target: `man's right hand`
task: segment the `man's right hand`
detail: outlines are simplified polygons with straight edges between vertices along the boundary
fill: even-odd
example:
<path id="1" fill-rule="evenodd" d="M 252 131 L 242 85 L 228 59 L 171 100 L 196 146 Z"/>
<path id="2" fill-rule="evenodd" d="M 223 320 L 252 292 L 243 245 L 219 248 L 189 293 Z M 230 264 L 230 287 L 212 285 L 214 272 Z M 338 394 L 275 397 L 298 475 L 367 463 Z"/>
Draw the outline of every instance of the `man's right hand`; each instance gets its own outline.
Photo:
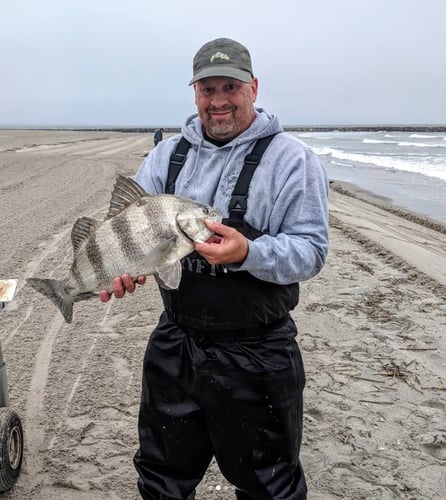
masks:
<path id="1" fill-rule="evenodd" d="M 142 275 L 137 277 L 136 282 L 129 274 L 125 274 L 120 277 L 115 277 L 113 281 L 113 292 L 111 293 L 106 290 L 101 290 L 99 293 L 99 299 L 101 302 L 105 302 L 109 301 L 113 294 L 117 298 L 123 298 L 127 290 L 128 293 L 133 293 L 136 288 L 136 284 L 144 285 L 146 281 L 146 276 Z"/>

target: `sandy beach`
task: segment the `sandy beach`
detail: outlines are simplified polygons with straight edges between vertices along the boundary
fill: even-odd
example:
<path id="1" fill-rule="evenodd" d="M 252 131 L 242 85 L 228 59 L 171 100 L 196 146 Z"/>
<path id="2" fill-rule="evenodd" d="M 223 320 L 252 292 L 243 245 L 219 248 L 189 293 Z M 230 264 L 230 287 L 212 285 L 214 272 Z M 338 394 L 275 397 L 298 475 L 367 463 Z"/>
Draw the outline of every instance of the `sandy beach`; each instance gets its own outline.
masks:
<path id="1" fill-rule="evenodd" d="M 18 483 L 2 497 L 9 500 L 137 500 L 136 473 L 131 462 L 137 446 L 137 417 L 140 393 L 141 367 L 147 340 L 160 314 L 161 302 L 153 279 L 131 296 L 103 304 L 96 299 L 76 304 L 73 323 L 68 325 L 50 302 L 23 283 L 26 276 L 63 278 L 72 262 L 70 231 L 79 216 L 104 218 L 117 174 L 132 176 L 152 146 L 152 135 L 120 132 L 0 131 L 0 279 L 19 278 L 15 299 L 0 316 L 0 338 L 8 372 L 10 405 L 21 417 L 25 435 L 24 463 Z M 346 183 L 330 182 L 330 253 L 325 269 L 317 278 L 302 284 L 301 303 L 293 313 L 299 329 L 299 338 L 307 373 L 302 458 L 309 488 L 309 499 L 444 499 L 446 482 L 446 228 L 440 224 L 395 207 L 384 200 Z M 197 500 L 233 499 L 233 489 L 212 464 L 198 489 Z"/>

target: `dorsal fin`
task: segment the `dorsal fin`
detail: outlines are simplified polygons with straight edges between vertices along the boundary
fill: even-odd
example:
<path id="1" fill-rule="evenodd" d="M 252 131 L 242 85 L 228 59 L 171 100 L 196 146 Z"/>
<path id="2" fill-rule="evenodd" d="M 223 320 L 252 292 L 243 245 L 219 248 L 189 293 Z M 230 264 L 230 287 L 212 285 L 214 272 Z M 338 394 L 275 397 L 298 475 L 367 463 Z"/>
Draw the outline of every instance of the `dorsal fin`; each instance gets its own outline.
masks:
<path id="1" fill-rule="evenodd" d="M 141 198 L 148 195 L 133 179 L 119 175 L 116 181 L 113 191 L 107 218 L 114 217 L 128 206 Z"/>
<path id="2" fill-rule="evenodd" d="M 95 230 L 97 226 L 100 222 L 94 219 L 87 217 L 82 217 L 77 220 L 73 226 L 71 234 L 71 238 L 73 249 L 74 256 L 77 254 L 81 246 L 91 235 Z"/>

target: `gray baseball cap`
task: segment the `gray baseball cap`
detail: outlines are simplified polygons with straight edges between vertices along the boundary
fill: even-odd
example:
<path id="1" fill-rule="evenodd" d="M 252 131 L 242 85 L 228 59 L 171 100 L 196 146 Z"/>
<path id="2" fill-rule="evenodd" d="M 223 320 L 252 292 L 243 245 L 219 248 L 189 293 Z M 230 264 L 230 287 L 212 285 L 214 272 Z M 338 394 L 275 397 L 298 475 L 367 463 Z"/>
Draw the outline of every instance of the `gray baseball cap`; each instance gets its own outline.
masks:
<path id="1" fill-rule="evenodd" d="M 203 45 L 196 54 L 193 61 L 193 77 L 189 83 L 191 85 L 201 79 L 216 76 L 224 76 L 240 80 L 247 83 L 251 82 L 253 75 L 251 59 L 248 49 L 237 41 L 226 38 L 218 38 Z"/>

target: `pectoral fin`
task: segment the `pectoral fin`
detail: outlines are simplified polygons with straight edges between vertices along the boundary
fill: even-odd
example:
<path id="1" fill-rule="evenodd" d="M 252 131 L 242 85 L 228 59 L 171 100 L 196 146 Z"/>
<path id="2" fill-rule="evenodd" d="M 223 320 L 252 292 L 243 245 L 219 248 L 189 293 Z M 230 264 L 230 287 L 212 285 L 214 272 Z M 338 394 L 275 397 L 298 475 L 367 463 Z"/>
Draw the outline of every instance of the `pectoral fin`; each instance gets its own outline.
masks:
<path id="1" fill-rule="evenodd" d="M 167 265 L 157 268 L 157 273 L 155 274 L 155 278 L 159 286 L 165 289 L 177 289 L 180 283 L 182 274 L 182 269 L 180 261 L 177 261 L 173 264 Z"/>
<path id="2" fill-rule="evenodd" d="M 166 289 L 177 289 L 181 280 L 182 270 L 180 261 L 176 261 L 172 264 L 159 264 L 168 261 L 170 256 L 175 250 L 175 246 L 177 242 L 177 236 L 172 236 L 171 238 L 161 243 L 150 251 L 145 257 L 142 263 L 142 269 L 150 271 L 151 274 L 155 268 L 154 276 L 159 286 Z"/>
<path id="3" fill-rule="evenodd" d="M 174 252 L 176 241 L 177 243 L 177 236 L 173 236 L 151 249 L 144 257 L 140 263 L 142 274 L 153 272 L 153 270 L 158 268 L 160 262 L 164 262 L 169 259 L 169 255 Z"/>

